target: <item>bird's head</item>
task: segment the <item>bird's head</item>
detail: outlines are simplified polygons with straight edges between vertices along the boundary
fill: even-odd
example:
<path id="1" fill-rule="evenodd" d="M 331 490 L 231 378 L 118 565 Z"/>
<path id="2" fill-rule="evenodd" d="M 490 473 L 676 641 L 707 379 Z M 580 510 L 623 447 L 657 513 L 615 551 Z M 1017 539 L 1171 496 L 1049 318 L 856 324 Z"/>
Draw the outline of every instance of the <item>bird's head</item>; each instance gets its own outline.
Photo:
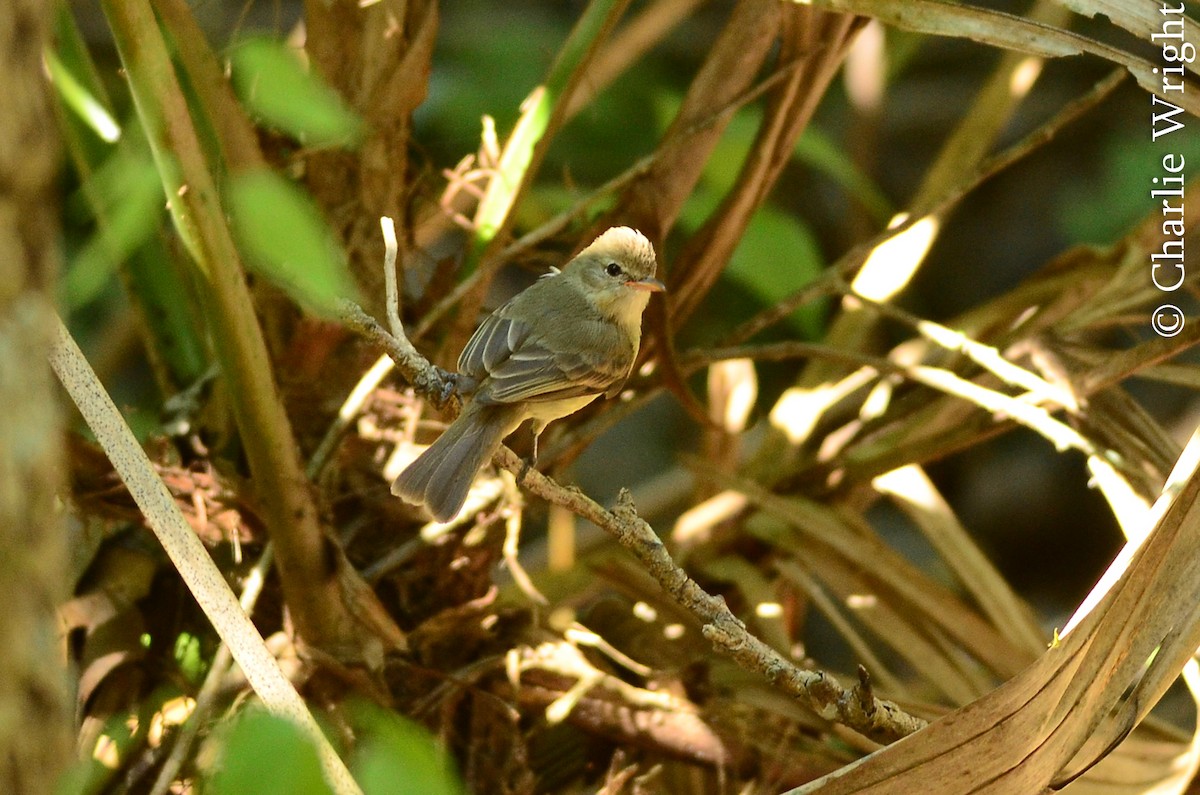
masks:
<path id="1" fill-rule="evenodd" d="M 638 324 L 652 292 L 664 291 L 665 287 L 656 277 L 656 260 L 653 247 L 643 234 L 627 227 L 614 227 L 605 232 L 567 264 L 561 272 L 564 277 L 579 281 L 585 294 L 602 314 L 624 322 Z"/>

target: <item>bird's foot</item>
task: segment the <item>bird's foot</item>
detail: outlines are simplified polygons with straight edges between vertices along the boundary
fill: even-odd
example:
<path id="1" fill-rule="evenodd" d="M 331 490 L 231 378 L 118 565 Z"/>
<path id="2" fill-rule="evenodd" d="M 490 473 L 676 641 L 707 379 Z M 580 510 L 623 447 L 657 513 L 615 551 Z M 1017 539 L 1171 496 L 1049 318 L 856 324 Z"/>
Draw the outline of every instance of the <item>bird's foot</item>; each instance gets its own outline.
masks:
<path id="1" fill-rule="evenodd" d="M 439 408 L 444 407 L 453 399 L 461 399 L 471 394 L 476 390 L 478 383 L 474 378 L 458 373 L 436 368 L 441 378 L 441 387 L 436 397 L 436 403 Z"/>
<path id="2" fill-rule="evenodd" d="M 516 476 L 515 480 L 517 487 L 523 487 L 525 479 L 535 462 L 528 458 L 521 458 L 522 465 Z"/>

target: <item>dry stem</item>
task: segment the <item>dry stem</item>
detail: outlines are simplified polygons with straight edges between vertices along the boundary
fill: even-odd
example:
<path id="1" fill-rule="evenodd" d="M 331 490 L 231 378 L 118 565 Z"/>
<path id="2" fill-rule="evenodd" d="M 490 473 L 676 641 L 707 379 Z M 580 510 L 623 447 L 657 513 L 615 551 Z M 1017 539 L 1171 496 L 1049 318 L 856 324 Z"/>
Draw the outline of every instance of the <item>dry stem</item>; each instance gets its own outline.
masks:
<path id="1" fill-rule="evenodd" d="M 798 667 L 748 631 L 746 625 L 731 612 L 722 598 L 708 594 L 674 562 L 660 539 L 648 523 L 637 514 L 628 490 L 621 489 L 616 510 L 608 511 L 576 488 L 564 487 L 542 473 L 526 467 L 525 462 L 507 447 L 501 447 L 493 459 L 498 466 L 522 477 L 522 485 L 535 494 L 602 528 L 635 556 L 664 590 L 681 606 L 701 621 L 704 636 L 722 653 L 805 704 L 826 719 L 842 723 L 879 742 L 890 742 L 919 730 L 927 724 L 923 719 L 907 714 L 894 703 L 876 698 L 862 682 L 846 689 L 831 675 Z M 436 402 L 443 396 L 450 377 L 414 349 L 399 326 L 394 337 L 356 306 L 345 305 L 344 317 L 347 323 L 385 349 L 393 357 L 400 372 L 418 392 Z"/>

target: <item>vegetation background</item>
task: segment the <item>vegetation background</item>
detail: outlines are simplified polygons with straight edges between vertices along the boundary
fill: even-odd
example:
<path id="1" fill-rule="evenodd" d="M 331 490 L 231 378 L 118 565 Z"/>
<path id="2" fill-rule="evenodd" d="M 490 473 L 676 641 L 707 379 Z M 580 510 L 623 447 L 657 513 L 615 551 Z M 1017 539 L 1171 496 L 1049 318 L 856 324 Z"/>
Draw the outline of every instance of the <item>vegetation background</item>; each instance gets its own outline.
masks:
<path id="1" fill-rule="evenodd" d="M 1162 245 L 1161 208 L 1149 193 L 1169 151 L 1200 163 L 1194 120 L 1154 141 L 1149 93 L 1166 56 L 1149 38 L 1164 17 L 1157 3 L 1039 2 L 1020 8 L 849 0 L 808 5 L 766 0 L 260 3 L 104 0 L 94 3 L 17 3 L 0 14 L 0 33 L 14 47 L 6 104 L 43 123 L 35 144 L 19 111 L 1 124 L 0 173 L 13 280 L 1 306 L 0 390 L 15 406 L 0 434 L 10 613 L 0 637 L 42 640 L 9 644 L 17 713 L 9 772 L 19 791 L 102 792 L 319 792 L 343 788 L 305 731 L 254 706 L 263 691 L 239 672 L 187 577 L 163 552 L 95 426 L 68 412 L 55 419 L 37 349 L 62 355 L 47 306 L 53 302 L 183 513 L 364 792 L 1042 792 L 1187 792 L 1198 761 L 1194 698 L 1178 677 L 1196 646 L 1190 475 L 1182 472 L 1166 517 L 1149 511 L 1197 423 L 1196 323 L 1172 339 L 1153 334 L 1149 256 Z M 486 473 L 461 519 L 439 527 L 388 495 L 388 482 L 447 419 L 421 361 L 377 362 L 386 340 L 345 307 L 348 298 L 386 324 L 383 215 L 396 219 L 401 317 L 406 335 L 433 363 L 449 368 L 480 316 L 613 224 L 636 226 L 654 240 L 669 293 L 648 312 L 641 365 L 625 392 L 551 428 L 537 466 L 554 481 Z M 648 521 L 695 586 L 721 598 L 762 646 L 716 636 L 725 613 L 637 552 L 637 515 Z M 1062 645 L 1055 639 L 1129 538 L 1142 539 L 1155 521 L 1180 535 L 1146 547 Z M 946 719 L 839 776 L 822 778 L 947 714 Z M 1194 115 L 1198 93 L 1189 63 L 1184 96 L 1166 95 Z M 1192 284 L 1169 299 L 1195 313 Z"/>

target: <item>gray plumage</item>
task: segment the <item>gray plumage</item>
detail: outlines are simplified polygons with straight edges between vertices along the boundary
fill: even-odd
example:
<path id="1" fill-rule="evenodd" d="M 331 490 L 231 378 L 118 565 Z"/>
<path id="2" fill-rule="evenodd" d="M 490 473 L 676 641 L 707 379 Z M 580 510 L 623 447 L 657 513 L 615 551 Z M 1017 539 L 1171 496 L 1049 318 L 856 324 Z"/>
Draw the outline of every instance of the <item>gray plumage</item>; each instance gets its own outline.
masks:
<path id="1" fill-rule="evenodd" d="M 643 235 L 626 227 L 608 230 L 557 273 L 549 273 L 490 315 L 466 344 L 458 360 L 458 371 L 477 385 L 460 415 L 438 439 L 392 482 L 392 493 L 410 502 L 424 504 L 437 521 L 447 521 L 461 511 L 476 473 L 491 457 L 505 438 L 527 419 L 534 419 L 535 452 L 537 436 L 548 422 L 576 411 L 601 394 L 617 394 L 633 366 L 640 342 L 640 321 L 651 291 L 664 289 L 654 277 L 656 266 L 653 248 Z"/>

